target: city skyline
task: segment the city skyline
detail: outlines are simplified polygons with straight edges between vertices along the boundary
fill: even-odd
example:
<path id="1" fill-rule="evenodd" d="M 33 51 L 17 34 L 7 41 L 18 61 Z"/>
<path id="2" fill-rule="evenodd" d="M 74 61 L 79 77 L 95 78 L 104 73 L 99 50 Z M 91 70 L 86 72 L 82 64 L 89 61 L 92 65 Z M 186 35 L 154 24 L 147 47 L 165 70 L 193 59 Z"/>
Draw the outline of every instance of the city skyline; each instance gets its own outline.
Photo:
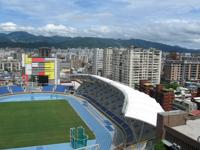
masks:
<path id="1" fill-rule="evenodd" d="M 157 0 L 145 0 L 141 1 L 137 0 L 107 0 L 109 1 L 98 0 L 94 1 L 90 0 L 85 1 L 81 0 L 69 1 L 59 0 L 61 1 L 49 0 L 45 1 L 33 0 L 28 1 L 22 0 L 9 0 L 11 1 L 0 0 L 0 32 L 8 33 L 14 31 L 25 31 L 37 35 L 54 36 L 52 35 L 67 36 L 86 36 L 99 37 L 118 38 L 125 39 L 136 38 L 173 45 L 178 45 L 190 48 L 199 48 L 200 40 L 200 36 L 199 32 L 200 26 L 199 16 L 200 10 L 200 2 L 193 0 L 187 0 L 183 1 L 177 0 L 170 0 L 166 2 L 162 2 Z"/>

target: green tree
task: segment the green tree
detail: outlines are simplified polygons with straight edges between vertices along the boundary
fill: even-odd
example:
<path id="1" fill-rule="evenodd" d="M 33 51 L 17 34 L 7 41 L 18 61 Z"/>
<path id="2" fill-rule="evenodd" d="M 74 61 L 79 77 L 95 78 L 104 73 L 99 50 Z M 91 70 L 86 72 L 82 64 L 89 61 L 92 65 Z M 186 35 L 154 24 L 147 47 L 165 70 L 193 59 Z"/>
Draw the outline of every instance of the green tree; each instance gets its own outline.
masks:
<path id="1" fill-rule="evenodd" d="M 160 141 L 159 143 L 155 145 L 154 150 L 166 150 L 166 149 L 163 143 Z"/>
<path id="2" fill-rule="evenodd" d="M 167 89 L 171 89 L 169 88 L 176 90 L 177 87 L 179 87 L 179 84 L 176 82 L 172 82 L 174 83 L 166 84 L 165 83 L 165 88 Z"/>

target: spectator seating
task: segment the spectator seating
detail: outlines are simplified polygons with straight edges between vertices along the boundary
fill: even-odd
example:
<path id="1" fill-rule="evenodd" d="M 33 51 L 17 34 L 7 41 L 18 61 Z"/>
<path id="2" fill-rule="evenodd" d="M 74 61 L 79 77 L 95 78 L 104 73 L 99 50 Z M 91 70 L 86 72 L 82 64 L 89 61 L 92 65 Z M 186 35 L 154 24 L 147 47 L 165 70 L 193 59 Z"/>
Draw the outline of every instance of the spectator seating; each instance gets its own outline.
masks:
<path id="1" fill-rule="evenodd" d="M 49 84 L 42 87 L 42 89 L 43 92 L 53 92 L 54 90 L 54 86 L 56 85 Z"/>
<path id="2" fill-rule="evenodd" d="M 126 120 L 122 114 L 122 109 L 124 101 L 124 95 L 119 91 L 113 87 L 104 84 L 88 82 L 85 81 L 85 82 L 81 84 L 81 85 L 77 90 L 77 92 L 78 94 L 83 96 L 88 99 L 88 101 L 94 105 L 95 107 L 101 111 L 106 115 L 114 122 L 120 127 L 125 134 L 127 143 L 131 143 L 133 140 L 133 134 L 132 130 L 128 124 Z"/>
<path id="3" fill-rule="evenodd" d="M 61 85 L 57 85 L 55 88 L 54 92 L 63 93 L 66 91 L 67 86 Z"/>
<path id="4" fill-rule="evenodd" d="M 13 94 L 14 93 L 20 93 L 24 92 L 24 90 L 22 86 L 16 85 L 12 85 L 14 86 L 9 86 L 9 87 Z"/>
<path id="5" fill-rule="evenodd" d="M 73 91 L 74 89 L 74 87 L 70 85 L 68 87 L 67 85 L 67 89 L 70 91 Z"/>
<path id="6" fill-rule="evenodd" d="M 40 87 L 35 88 L 37 87 L 27 87 L 25 88 L 29 90 L 26 91 L 31 92 L 41 92 L 39 91 L 46 92 L 50 92 L 61 93 L 65 93 L 66 91 L 70 91 L 74 90 L 74 87 L 70 85 L 71 86 L 61 85 L 45 84 L 46 85 L 42 86 L 41 90 L 36 90 L 38 91 L 34 90 L 39 88 Z M 17 93 L 21 93 L 25 92 L 24 88 L 20 85 L 14 85 L 10 86 L 0 86 L 0 94 Z"/>
<path id="7" fill-rule="evenodd" d="M 87 98 L 88 100 L 89 101 L 95 105 L 95 106 L 108 115 L 109 115 L 114 122 L 120 126 L 121 126 L 122 130 L 124 130 L 125 134 L 126 132 L 127 139 L 127 143 L 131 142 L 133 139 L 133 135 L 130 127 L 129 126 L 129 125 L 116 115 L 104 107 L 100 104 L 94 99 L 93 99 L 88 96 L 83 94 L 83 96 Z"/>
<path id="8" fill-rule="evenodd" d="M 130 143 L 131 141 L 135 143 L 139 140 L 144 141 L 152 138 L 155 128 L 148 124 L 141 121 L 135 119 L 131 119 L 127 118 L 123 115 L 122 110 L 124 103 L 124 97 L 123 93 L 114 87 L 104 84 L 97 82 L 84 81 L 81 85 L 77 90 L 77 94 L 81 95 L 88 99 L 88 101 L 94 105 L 95 107 L 101 111 L 120 127 L 125 134 L 126 138 L 126 143 Z"/>
<path id="9" fill-rule="evenodd" d="M 11 94 L 7 86 L 0 86 L 0 95 Z"/>

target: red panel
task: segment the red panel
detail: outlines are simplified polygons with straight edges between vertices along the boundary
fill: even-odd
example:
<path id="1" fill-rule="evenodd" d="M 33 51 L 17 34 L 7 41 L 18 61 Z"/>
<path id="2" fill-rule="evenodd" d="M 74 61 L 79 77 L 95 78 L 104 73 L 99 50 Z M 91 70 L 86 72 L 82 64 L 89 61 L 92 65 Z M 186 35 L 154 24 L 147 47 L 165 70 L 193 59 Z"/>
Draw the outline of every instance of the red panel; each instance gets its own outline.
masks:
<path id="1" fill-rule="evenodd" d="M 41 75 L 41 76 L 45 75 L 45 72 L 40 72 L 36 75 Z"/>
<path id="2" fill-rule="evenodd" d="M 24 74 L 23 73 L 22 78 L 24 82 L 28 82 L 28 75 Z"/>
<path id="3" fill-rule="evenodd" d="M 43 58 L 32 58 L 32 62 L 45 62 L 45 59 Z"/>

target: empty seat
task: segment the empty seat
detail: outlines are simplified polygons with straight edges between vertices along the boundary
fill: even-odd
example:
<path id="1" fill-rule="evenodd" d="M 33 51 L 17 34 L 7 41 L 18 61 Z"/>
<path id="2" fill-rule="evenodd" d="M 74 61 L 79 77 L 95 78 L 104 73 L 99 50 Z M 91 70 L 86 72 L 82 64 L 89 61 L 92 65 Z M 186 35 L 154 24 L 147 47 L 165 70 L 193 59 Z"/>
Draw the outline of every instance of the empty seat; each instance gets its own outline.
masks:
<path id="1" fill-rule="evenodd" d="M 72 86 L 67 86 L 67 88 L 68 90 L 73 91 L 74 89 L 74 87 Z"/>
<path id="2" fill-rule="evenodd" d="M 62 85 L 57 85 L 54 92 L 64 93 L 66 89 L 66 86 Z"/>
<path id="3" fill-rule="evenodd" d="M 13 93 L 20 93 L 24 92 L 24 90 L 22 86 L 16 85 L 12 85 L 14 86 L 9 86 L 9 87 Z"/>
<path id="4" fill-rule="evenodd" d="M 45 92 L 53 92 L 54 86 L 54 85 L 49 84 L 44 86 L 43 85 L 42 91 Z"/>
<path id="5" fill-rule="evenodd" d="M 93 82 L 85 82 L 81 84 L 81 85 L 77 90 L 78 93 L 88 99 L 88 101 L 92 103 L 96 108 L 100 110 L 110 118 L 123 129 L 123 131 L 126 136 L 126 142 L 128 143 L 133 141 L 134 139 L 132 130 L 126 121 L 122 113 L 122 109 L 124 101 L 124 97 L 123 93 L 120 92 L 114 88 L 112 88 L 106 85 L 96 84 L 91 83 Z"/>
<path id="6" fill-rule="evenodd" d="M 1 86 L 0 89 L 0 94 L 3 94 L 1 95 L 5 94 L 9 94 L 11 92 L 9 91 L 7 86 Z"/>
<path id="7" fill-rule="evenodd" d="M 81 95 L 88 99 L 88 101 L 89 101 L 96 105 L 96 107 L 100 109 L 105 113 L 111 117 L 118 125 L 122 127 L 126 135 L 127 139 L 126 138 L 127 143 L 132 142 L 133 140 L 133 134 L 131 129 L 127 123 L 126 124 L 125 120 L 122 119 L 124 118 L 121 118 L 116 115 L 112 112 L 107 109 L 99 103 L 93 98 L 85 94 Z"/>

